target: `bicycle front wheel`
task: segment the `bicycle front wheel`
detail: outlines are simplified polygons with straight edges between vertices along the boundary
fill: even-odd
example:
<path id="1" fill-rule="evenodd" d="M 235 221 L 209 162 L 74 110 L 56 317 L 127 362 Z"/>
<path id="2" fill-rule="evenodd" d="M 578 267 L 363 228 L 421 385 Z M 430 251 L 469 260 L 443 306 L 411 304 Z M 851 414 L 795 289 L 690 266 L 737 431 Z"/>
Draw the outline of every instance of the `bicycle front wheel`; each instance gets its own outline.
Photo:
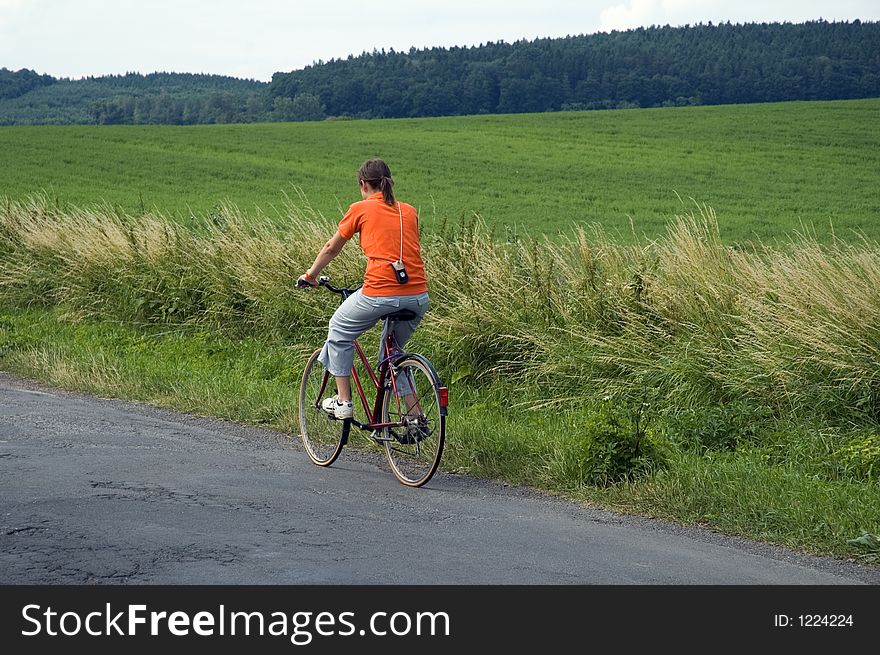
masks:
<path id="1" fill-rule="evenodd" d="M 396 371 L 391 388 L 384 391 L 382 406 L 382 423 L 395 423 L 398 426 L 385 428 L 383 432 L 386 455 L 391 469 L 399 481 L 407 486 L 420 487 L 432 477 L 439 465 L 445 441 L 446 411 L 441 406 L 439 391 L 441 383 L 431 367 L 419 357 L 408 357 L 394 367 Z"/>
<path id="2" fill-rule="evenodd" d="M 335 381 L 317 359 L 322 349 L 318 348 L 310 357 L 303 373 L 298 401 L 299 407 L 300 434 L 307 453 L 312 462 L 320 466 L 329 466 L 337 459 L 347 438 L 351 423 L 347 420 L 337 420 L 322 409 L 321 403 L 324 398 L 334 395 L 335 389 Z"/>

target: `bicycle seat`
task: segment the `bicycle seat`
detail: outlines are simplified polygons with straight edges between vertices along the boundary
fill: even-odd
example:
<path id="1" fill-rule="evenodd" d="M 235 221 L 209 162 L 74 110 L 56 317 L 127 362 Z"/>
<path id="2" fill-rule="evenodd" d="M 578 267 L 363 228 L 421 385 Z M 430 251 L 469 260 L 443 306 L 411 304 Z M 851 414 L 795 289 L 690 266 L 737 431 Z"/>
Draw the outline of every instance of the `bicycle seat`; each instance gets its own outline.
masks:
<path id="1" fill-rule="evenodd" d="M 411 310 L 406 309 L 402 309 L 385 315 L 383 317 L 384 319 L 394 321 L 405 321 L 412 320 L 417 317 L 416 313 Z"/>

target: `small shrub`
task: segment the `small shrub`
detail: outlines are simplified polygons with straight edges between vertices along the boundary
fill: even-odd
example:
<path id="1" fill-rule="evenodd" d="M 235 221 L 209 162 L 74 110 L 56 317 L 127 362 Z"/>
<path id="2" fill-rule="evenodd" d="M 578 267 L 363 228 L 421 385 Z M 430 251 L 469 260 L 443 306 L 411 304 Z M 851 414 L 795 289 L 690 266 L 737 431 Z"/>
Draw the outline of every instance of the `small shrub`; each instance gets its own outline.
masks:
<path id="1" fill-rule="evenodd" d="M 666 456 L 662 448 L 635 417 L 633 413 L 606 405 L 596 409 L 584 411 L 580 420 L 574 421 L 568 434 L 561 437 L 549 454 L 548 471 L 552 478 L 572 488 L 588 485 L 604 487 L 645 476 L 666 466 Z"/>

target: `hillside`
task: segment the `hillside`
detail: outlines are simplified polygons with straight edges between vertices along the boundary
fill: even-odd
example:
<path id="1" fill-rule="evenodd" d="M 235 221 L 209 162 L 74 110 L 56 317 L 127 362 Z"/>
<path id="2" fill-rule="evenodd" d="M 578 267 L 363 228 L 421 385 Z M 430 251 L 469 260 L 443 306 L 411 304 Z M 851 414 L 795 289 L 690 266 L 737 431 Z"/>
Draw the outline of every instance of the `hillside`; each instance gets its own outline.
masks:
<path id="1" fill-rule="evenodd" d="M 487 44 L 470 48 L 436 48 L 398 52 L 377 52 L 318 64 L 301 70 L 274 75 L 268 92 L 276 97 L 318 96 L 328 115 L 380 118 L 556 111 L 561 110 L 753 103 L 798 100 L 824 100 L 880 96 L 880 22 L 731 24 L 639 28 L 635 30 L 562 38 Z"/>
<path id="2" fill-rule="evenodd" d="M 319 120 L 332 117 L 395 118 L 669 106 L 731 104 L 880 97 L 880 22 L 833 22 L 819 21 L 803 23 L 735 24 L 654 27 L 609 33 L 483 44 L 479 46 L 365 53 L 275 74 L 270 83 L 228 77 L 179 73 L 130 74 L 73 80 L 57 79 L 30 70 L 12 71 L 0 68 L 0 125 L 49 124 L 189 124 Z"/>
<path id="3" fill-rule="evenodd" d="M 55 124 L 111 124 L 115 123 L 180 124 L 250 122 L 266 118 L 266 83 L 224 76 L 181 73 L 156 73 L 145 75 L 136 73 L 114 76 L 90 77 L 79 80 L 61 79 L 37 75 L 34 71 L 24 70 L 14 72 L 0 68 L 0 125 Z"/>

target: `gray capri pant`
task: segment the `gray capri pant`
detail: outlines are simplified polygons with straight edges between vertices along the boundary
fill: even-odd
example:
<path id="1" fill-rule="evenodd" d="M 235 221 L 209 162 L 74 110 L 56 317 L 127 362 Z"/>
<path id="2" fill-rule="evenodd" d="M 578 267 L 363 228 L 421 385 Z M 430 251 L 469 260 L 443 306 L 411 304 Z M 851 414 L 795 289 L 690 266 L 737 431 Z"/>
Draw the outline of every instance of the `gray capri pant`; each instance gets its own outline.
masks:
<path id="1" fill-rule="evenodd" d="M 350 376 L 354 359 L 354 340 L 376 324 L 383 316 L 406 308 L 416 313 L 416 318 L 409 321 L 394 321 L 394 332 L 398 345 L 403 347 L 423 317 L 428 308 L 429 301 L 428 292 L 415 295 L 393 296 L 366 296 L 358 289 L 339 306 L 330 320 L 327 338 L 318 359 L 330 374 L 336 376 Z M 384 356 L 385 330 L 380 341 L 379 362 Z"/>

